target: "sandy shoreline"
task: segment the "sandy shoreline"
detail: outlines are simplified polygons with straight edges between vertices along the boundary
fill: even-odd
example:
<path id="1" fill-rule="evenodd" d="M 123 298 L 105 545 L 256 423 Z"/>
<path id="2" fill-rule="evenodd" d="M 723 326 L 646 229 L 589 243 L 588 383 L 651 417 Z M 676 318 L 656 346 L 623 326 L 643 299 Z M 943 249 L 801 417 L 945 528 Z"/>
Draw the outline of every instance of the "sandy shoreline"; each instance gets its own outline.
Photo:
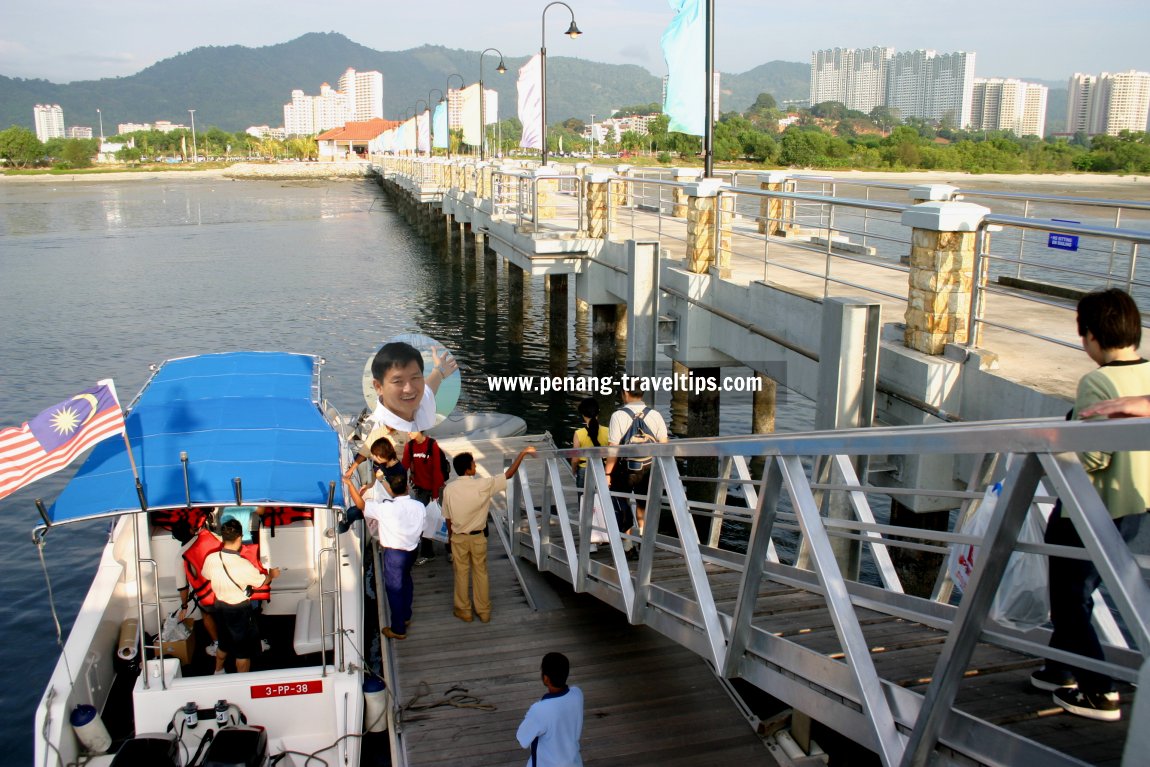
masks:
<path id="1" fill-rule="evenodd" d="M 823 171 L 810 169 L 790 171 L 797 176 L 830 177 L 844 181 L 877 181 L 904 184 L 949 184 L 967 189 L 984 188 L 999 190 L 1023 187 L 1048 189 L 1055 193 L 1070 196 L 1090 196 L 1129 199 L 1150 199 L 1150 175 L 1118 175 L 1075 173 L 1043 174 L 975 174 L 953 171 L 888 172 L 863 170 L 843 171 Z M 129 181 L 171 181 L 234 178 L 277 178 L 307 176 L 311 177 L 336 176 L 355 167 L 362 168 L 360 163 L 335 165 L 310 163 L 266 165 L 241 163 L 229 167 L 200 170 L 158 170 L 86 174 L 0 175 L 0 184 L 43 183 L 95 183 Z"/>

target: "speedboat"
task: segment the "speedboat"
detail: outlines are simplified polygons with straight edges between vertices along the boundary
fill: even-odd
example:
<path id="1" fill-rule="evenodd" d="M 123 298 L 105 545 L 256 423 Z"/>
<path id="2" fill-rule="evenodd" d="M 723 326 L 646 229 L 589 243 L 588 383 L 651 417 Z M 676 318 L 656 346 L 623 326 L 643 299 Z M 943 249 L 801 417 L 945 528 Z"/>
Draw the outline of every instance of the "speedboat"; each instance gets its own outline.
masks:
<path id="1" fill-rule="evenodd" d="M 342 417 L 322 399 L 319 357 L 288 353 L 240 352 L 174 359 L 158 366 L 126 412 L 126 438 L 99 443 L 53 505 L 40 510 L 45 519 L 34 535 L 41 540 L 73 521 L 109 518 L 113 524 L 97 570 L 35 715 L 35 765 L 247 765 L 360 764 L 362 732 L 378 729 L 379 688 L 365 658 L 363 566 L 364 546 L 359 526 L 337 536 L 343 505 L 335 500 L 341 474 L 349 459 Z M 257 620 L 266 648 L 244 673 L 216 673 L 202 620 L 183 619 L 176 578 L 184 563 L 171 520 L 195 515 L 216 518 L 225 510 L 259 521 L 246 528 L 260 565 L 282 568 Z"/>

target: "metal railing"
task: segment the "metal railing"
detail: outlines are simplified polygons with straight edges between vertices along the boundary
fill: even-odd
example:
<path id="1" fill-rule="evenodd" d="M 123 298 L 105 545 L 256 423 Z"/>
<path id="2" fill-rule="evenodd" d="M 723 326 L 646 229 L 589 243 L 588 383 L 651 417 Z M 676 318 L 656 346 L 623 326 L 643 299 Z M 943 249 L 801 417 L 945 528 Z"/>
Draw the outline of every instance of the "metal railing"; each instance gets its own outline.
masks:
<path id="1" fill-rule="evenodd" d="M 704 657 L 726 677 L 740 677 L 801 710 L 816 711 L 821 722 L 878 753 L 886 765 L 926 765 L 940 748 L 982 764 L 1083 764 L 1078 759 L 965 711 L 954 703 L 977 644 L 984 643 L 1031 656 L 1051 658 L 1129 682 L 1135 681 L 1150 649 L 1150 592 L 1138 560 L 1127 548 L 1074 453 L 1097 449 L 1134 450 L 1150 445 L 1150 419 L 1105 422 L 1021 421 L 692 440 L 659 445 L 556 451 L 542 454 L 543 476 L 526 461 L 509 487 L 507 513 L 501 519 L 516 554 L 623 611 L 634 624 L 647 624 Z M 1103 661 L 1048 647 L 1050 632 L 1042 628 L 1023 631 L 991 620 L 990 611 L 1012 551 L 1092 560 L 1137 650 L 1108 646 Z M 1001 458 L 1002 495 L 983 536 L 937 532 L 876 522 L 882 496 L 952 498 L 955 506 L 980 494 L 981 488 L 946 487 L 893 491 L 854 469 L 864 459 L 961 455 L 980 467 L 989 456 Z M 944 633 L 945 638 L 922 694 L 882 677 L 876 670 L 857 610 L 874 611 Z M 979 545 L 978 565 L 958 605 L 905 594 L 888 555 L 892 548 L 945 552 L 954 544 Z M 755 617 L 763 586 L 772 582 L 822 596 L 842 653 L 831 656 L 772 629 L 772 616 Z M 602 460 L 609 456 L 652 459 L 644 528 L 637 538 L 620 529 L 611 511 L 613 502 Z M 1018 542 L 1020 528 L 1035 504 L 1047 505 L 1057 497 L 1085 543 L 1084 549 Z M 876 571 L 862 582 L 846 579 L 833 547 L 845 542 L 866 548 Z M 678 459 L 722 460 L 725 469 L 710 478 L 681 476 Z M 701 536 L 698 529 L 719 524 L 741 528 L 741 546 Z M 670 561 L 682 569 L 684 589 L 652 579 L 656 557 L 664 574 Z M 589 458 L 586 483 L 580 498 L 567 467 L 576 455 Z M 1129 732 L 1150 726 L 1150 701 L 1135 700 Z M 854 519 L 827 519 L 819 511 L 837 498 L 855 511 Z M 592 529 L 607 535 L 606 556 L 592 553 Z M 747 505 L 737 508 L 725 495 L 740 488 Z M 593 525 L 595 505 L 607 511 L 602 527 Z M 674 535 L 661 535 L 660 520 L 669 516 Z M 809 569 L 797 566 L 800 548 L 809 552 Z M 630 562 L 624 549 L 639 543 L 638 561 Z M 1142 755 L 1127 753 L 1124 764 L 1139 764 Z M 738 583 L 732 605 L 730 584 Z M 813 467 L 830 466 L 827 476 Z"/>

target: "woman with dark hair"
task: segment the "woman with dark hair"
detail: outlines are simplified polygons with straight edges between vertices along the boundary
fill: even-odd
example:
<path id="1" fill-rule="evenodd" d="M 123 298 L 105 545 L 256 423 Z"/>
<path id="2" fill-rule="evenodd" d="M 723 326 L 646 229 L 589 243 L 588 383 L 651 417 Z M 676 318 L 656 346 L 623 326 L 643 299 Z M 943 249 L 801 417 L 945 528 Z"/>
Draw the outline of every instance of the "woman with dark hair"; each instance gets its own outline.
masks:
<path id="1" fill-rule="evenodd" d="M 585 425 L 575 431 L 573 441 L 573 448 L 582 448 L 606 446 L 608 442 L 608 430 L 606 426 L 601 425 L 598 419 L 600 411 L 599 403 L 593 398 L 583 398 L 578 407 L 578 411 Z M 572 468 L 575 472 L 577 486 L 580 490 L 584 487 L 587 463 L 587 458 L 572 458 Z"/>

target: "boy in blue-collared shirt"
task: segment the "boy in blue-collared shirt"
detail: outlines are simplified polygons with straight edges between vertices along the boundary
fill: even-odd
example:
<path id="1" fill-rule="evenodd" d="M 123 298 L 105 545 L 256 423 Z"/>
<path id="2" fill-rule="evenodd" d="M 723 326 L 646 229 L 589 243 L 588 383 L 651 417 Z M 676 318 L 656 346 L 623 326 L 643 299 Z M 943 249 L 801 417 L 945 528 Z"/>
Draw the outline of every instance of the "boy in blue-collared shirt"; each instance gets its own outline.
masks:
<path id="1" fill-rule="evenodd" d="M 548 691 L 541 700 L 531 706 L 516 733 L 521 747 L 532 750 L 526 767 L 582 767 L 579 742 L 583 723 L 583 694 L 579 687 L 568 687 L 569 661 L 563 654 L 552 652 L 544 656 L 541 666 L 542 681 Z"/>

